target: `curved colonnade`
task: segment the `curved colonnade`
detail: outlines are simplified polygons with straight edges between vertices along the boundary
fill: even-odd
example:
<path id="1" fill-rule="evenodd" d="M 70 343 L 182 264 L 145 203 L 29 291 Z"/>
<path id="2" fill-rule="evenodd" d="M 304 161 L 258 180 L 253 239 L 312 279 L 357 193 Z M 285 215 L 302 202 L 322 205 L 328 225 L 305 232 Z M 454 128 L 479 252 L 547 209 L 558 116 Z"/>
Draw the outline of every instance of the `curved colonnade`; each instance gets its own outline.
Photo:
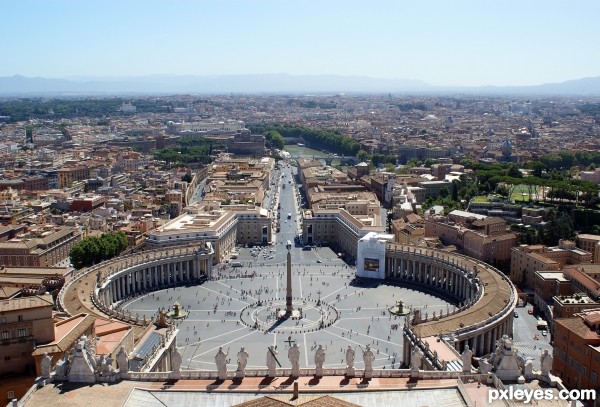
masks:
<path id="1" fill-rule="evenodd" d="M 512 336 L 513 318 L 518 299 L 515 288 L 508 278 L 496 268 L 470 257 L 438 250 L 391 244 L 386 246 L 386 278 L 424 287 L 446 297 L 451 296 L 459 306 L 453 313 L 448 312 L 437 315 L 423 315 L 423 308 L 414 313 L 411 323 L 407 327 L 415 338 L 453 336 L 455 349 L 461 353 L 467 344 L 476 355 L 488 354 L 495 349 L 496 341 L 505 334 Z M 405 343 L 404 352 L 404 360 L 410 360 L 410 345 Z"/>
<path id="2" fill-rule="evenodd" d="M 113 309 L 114 304 L 147 292 L 171 286 L 184 284 L 211 277 L 214 252 L 211 246 L 206 244 L 160 249 L 115 258 L 79 271 L 64 285 L 59 294 L 58 298 L 59 308 L 72 315 L 82 312 L 81 307 L 85 307 L 87 312 L 100 317 L 111 317 L 139 325 L 146 324 Z M 91 276 L 95 277 L 92 284 Z"/>

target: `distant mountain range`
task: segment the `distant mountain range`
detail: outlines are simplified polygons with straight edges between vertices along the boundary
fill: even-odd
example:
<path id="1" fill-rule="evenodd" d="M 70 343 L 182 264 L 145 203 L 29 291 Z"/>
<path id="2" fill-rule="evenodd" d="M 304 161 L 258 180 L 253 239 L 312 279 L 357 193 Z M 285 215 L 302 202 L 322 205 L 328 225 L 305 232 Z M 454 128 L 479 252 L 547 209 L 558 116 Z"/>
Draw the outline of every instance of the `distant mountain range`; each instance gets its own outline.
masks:
<path id="1" fill-rule="evenodd" d="M 323 93 L 394 93 L 417 94 L 460 94 L 505 95 L 600 95 L 600 76 L 532 86 L 515 86 L 455 87 L 433 86 L 419 80 L 385 79 L 359 76 L 313 75 L 262 74 L 258 75 L 188 76 L 154 75 L 150 76 L 116 77 L 97 78 L 93 77 L 81 77 L 66 79 L 58 79 L 37 77 L 31 78 L 22 76 L 0 77 L 0 96 L 67 95 L 153 94 L 223 94 L 236 93 L 240 94 Z"/>

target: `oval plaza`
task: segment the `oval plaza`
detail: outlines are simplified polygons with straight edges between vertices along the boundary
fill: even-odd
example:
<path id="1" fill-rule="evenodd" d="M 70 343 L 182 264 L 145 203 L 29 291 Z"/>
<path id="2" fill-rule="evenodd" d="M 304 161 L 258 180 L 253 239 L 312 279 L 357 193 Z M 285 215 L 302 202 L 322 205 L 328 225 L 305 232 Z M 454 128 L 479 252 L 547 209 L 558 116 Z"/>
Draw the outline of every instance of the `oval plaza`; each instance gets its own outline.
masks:
<path id="1" fill-rule="evenodd" d="M 403 361 L 407 364 L 413 349 L 418 349 L 423 354 L 423 367 L 436 370 L 444 370 L 448 368 L 440 355 L 444 353 L 433 349 L 440 344 L 454 348 L 458 355 L 468 345 L 475 355 L 484 355 L 492 352 L 499 338 L 512 332 L 512 319 L 517 300 L 514 287 L 509 280 L 493 267 L 468 257 L 443 251 L 389 243 L 390 236 L 371 232 L 358 241 L 357 254 L 357 267 L 349 272 L 364 281 L 381 280 L 414 288 L 442 298 L 455 306 L 431 312 L 424 308 L 414 307 L 405 319 L 403 330 L 404 338 Z M 65 287 L 60 296 L 62 306 L 69 313 L 78 313 L 83 306 L 92 314 L 120 319 L 143 328 L 151 323 L 150 319 L 121 310 L 116 305 L 124 300 L 166 288 L 188 285 L 201 285 L 205 280 L 217 278 L 212 242 L 194 243 L 183 246 L 170 246 L 114 259 L 78 273 Z M 293 297 L 300 297 L 295 291 Z"/>

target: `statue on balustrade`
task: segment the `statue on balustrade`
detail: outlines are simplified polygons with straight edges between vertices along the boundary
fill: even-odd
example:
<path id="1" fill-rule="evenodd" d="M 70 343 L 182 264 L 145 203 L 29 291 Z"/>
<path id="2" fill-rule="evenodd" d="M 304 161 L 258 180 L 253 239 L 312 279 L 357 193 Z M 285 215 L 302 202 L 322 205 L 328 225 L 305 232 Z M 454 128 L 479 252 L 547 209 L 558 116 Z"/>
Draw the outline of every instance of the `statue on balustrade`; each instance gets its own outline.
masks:
<path id="1" fill-rule="evenodd" d="M 268 376 L 271 377 L 275 377 L 276 375 L 276 371 L 277 355 L 278 353 L 276 349 L 276 346 L 269 346 L 268 349 L 266 357 L 266 362 L 268 370 Z"/>
<path id="2" fill-rule="evenodd" d="M 245 349 L 246 348 L 242 347 L 241 348 L 237 355 L 237 360 L 238 364 L 236 374 L 237 377 L 245 377 L 245 371 L 249 355 L 245 350 Z"/>
<path id="3" fill-rule="evenodd" d="M 354 364 L 355 352 L 351 345 L 348 345 L 345 356 L 346 357 L 346 361 L 347 369 L 352 369 L 354 368 Z"/>
<path id="4" fill-rule="evenodd" d="M 422 359 L 421 354 L 418 349 L 414 347 L 411 354 L 411 369 L 415 370 L 419 370 L 421 366 L 421 361 Z"/>
<path id="5" fill-rule="evenodd" d="M 375 356 L 371 350 L 369 344 L 367 344 L 363 353 L 364 371 L 364 378 L 372 378 L 373 370 L 373 362 L 375 358 Z"/>
<path id="6" fill-rule="evenodd" d="M 326 357 L 325 351 L 322 346 L 323 345 L 319 345 L 318 348 L 315 353 L 315 359 L 314 357 L 316 368 L 316 375 L 318 376 L 322 376 L 323 374 L 323 366 L 325 359 L 325 355 Z"/>
<path id="7" fill-rule="evenodd" d="M 299 364 L 300 353 L 298 345 L 295 342 L 294 345 L 289 348 L 288 353 L 288 358 L 291 364 L 292 368 L 292 376 L 297 377 L 298 377 L 300 373 L 300 369 Z"/>
<path id="8" fill-rule="evenodd" d="M 461 359 L 463 364 L 463 368 L 462 371 L 465 372 L 471 372 L 473 351 L 471 351 L 468 344 L 466 344 L 463 352 L 461 355 Z"/>
<path id="9" fill-rule="evenodd" d="M 552 370 L 553 359 L 552 354 L 551 356 L 546 348 L 540 358 L 541 366 L 541 375 L 544 376 L 549 377 L 550 373 L 551 368 Z"/>
<path id="10" fill-rule="evenodd" d="M 223 351 L 222 347 L 220 347 L 218 352 L 215 356 L 215 361 L 217 368 L 219 380 L 226 380 L 227 378 L 227 370 L 226 359 L 227 355 L 228 354 Z"/>
<path id="11" fill-rule="evenodd" d="M 121 346 L 119 351 L 116 356 L 117 365 L 120 373 L 125 373 L 129 371 L 129 360 L 128 355 L 124 348 L 124 346 Z"/>
<path id="12" fill-rule="evenodd" d="M 181 370 L 182 356 L 177 347 L 175 346 L 174 346 L 171 351 L 171 371 L 175 372 L 179 372 Z"/>
<path id="13" fill-rule="evenodd" d="M 51 363 L 52 361 L 50 356 L 49 356 L 47 352 L 46 352 L 42 358 L 40 362 L 40 364 L 41 374 L 42 378 L 50 378 L 51 370 Z"/>

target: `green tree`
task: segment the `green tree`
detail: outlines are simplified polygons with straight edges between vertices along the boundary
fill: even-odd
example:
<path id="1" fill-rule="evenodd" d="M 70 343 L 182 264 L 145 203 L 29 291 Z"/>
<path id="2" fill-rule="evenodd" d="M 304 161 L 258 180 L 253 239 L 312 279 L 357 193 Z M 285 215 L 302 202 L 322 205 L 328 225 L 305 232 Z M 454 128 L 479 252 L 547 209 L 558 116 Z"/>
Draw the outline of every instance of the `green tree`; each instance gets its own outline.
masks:
<path id="1" fill-rule="evenodd" d="M 427 167 L 432 167 L 430 166 L 438 162 L 436 159 L 431 158 L 427 158 L 424 163 L 424 166 Z"/>
<path id="2" fill-rule="evenodd" d="M 384 164 L 385 162 L 385 155 L 383 154 L 373 154 L 372 158 L 372 162 L 377 168 L 380 164 Z"/>
<path id="3" fill-rule="evenodd" d="M 87 237 L 78 242 L 71 248 L 70 255 L 71 262 L 75 268 L 80 268 L 90 266 L 112 258 L 119 255 L 122 251 L 126 249 L 128 245 L 128 240 L 126 235 L 122 232 L 113 232 L 104 234 L 99 237 Z"/>
<path id="4" fill-rule="evenodd" d="M 361 162 L 367 162 L 371 161 L 371 157 L 369 153 L 364 150 L 359 150 L 357 156 L 358 154 L 358 160 Z"/>
<path id="5" fill-rule="evenodd" d="M 513 164 L 509 166 L 507 174 L 509 177 L 518 178 L 522 178 L 523 176 L 521 172 L 517 166 Z"/>
<path id="6" fill-rule="evenodd" d="M 446 186 L 445 186 L 441 188 L 439 192 L 439 196 L 443 199 L 449 196 L 450 195 L 450 191 L 448 187 Z"/>

